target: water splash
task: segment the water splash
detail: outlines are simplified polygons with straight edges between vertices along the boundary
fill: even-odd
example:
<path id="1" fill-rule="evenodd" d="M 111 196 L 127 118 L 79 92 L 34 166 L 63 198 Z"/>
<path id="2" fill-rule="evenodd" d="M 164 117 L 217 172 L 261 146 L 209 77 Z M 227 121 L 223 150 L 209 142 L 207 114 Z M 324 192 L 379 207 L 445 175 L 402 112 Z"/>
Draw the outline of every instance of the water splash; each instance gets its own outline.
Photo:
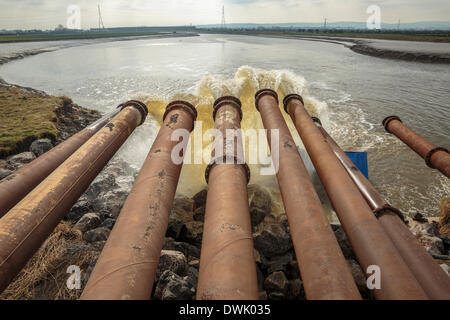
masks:
<path id="1" fill-rule="evenodd" d="M 327 104 L 309 95 L 307 80 L 287 70 L 265 70 L 242 65 L 236 72 L 233 78 L 226 79 L 212 75 L 208 75 L 203 78 L 187 92 L 180 92 L 163 97 L 144 93 L 139 93 L 131 98 L 143 101 L 149 109 L 149 117 L 146 123 L 136 134 L 139 140 L 148 140 L 144 143 L 133 143 L 132 150 L 124 150 L 120 153 L 137 167 L 141 166 L 153 142 L 159 127 L 167 104 L 175 100 L 185 100 L 195 106 L 198 112 L 197 126 L 193 132 L 188 147 L 192 152 L 185 155 L 190 164 L 183 166 L 177 193 L 182 195 L 191 196 L 206 186 L 204 175 L 207 163 L 193 164 L 200 153 L 209 152 L 208 148 L 212 140 L 203 140 L 203 146 L 194 146 L 194 135 L 203 135 L 206 131 L 214 127 L 214 122 L 212 118 L 212 107 L 215 100 L 221 96 L 230 95 L 238 98 L 242 101 L 243 119 L 241 125 L 243 129 L 264 129 L 260 114 L 256 109 L 254 96 L 257 90 L 268 88 L 276 91 L 279 96 L 282 113 L 297 145 L 300 149 L 304 149 L 302 142 L 290 118 L 283 110 L 282 101 L 286 94 L 294 93 L 302 95 L 307 111 L 313 116 L 319 117 L 325 124 L 329 121 Z M 256 183 L 262 185 L 271 190 L 275 198 L 279 192 L 276 176 L 266 176 L 260 175 L 260 165 L 250 165 L 251 175 L 251 183 Z M 301 154 L 305 159 L 305 164 L 309 172 L 313 177 L 315 171 L 307 156 L 306 151 L 302 150 Z M 246 161 L 253 150 L 249 150 L 248 136 L 245 143 L 246 147 Z M 278 210 L 283 210 L 281 205 Z"/>

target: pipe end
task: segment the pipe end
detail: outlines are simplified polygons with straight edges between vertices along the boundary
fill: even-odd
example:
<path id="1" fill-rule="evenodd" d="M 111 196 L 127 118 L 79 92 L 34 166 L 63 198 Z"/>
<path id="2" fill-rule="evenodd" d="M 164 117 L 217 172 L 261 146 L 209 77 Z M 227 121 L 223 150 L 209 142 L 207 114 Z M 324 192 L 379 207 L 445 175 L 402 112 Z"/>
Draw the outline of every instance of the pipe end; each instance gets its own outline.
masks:
<path id="1" fill-rule="evenodd" d="M 193 122 L 192 131 L 194 128 L 194 122 L 196 121 L 198 114 L 196 108 L 190 103 L 186 101 L 178 100 L 174 101 L 173 101 L 167 105 L 166 110 L 163 116 L 163 122 L 164 122 L 167 116 L 171 111 L 176 110 L 181 110 L 185 111 L 190 114 L 193 120 Z"/>
<path id="2" fill-rule="evenodd" d="M 238 110 L 240 117 L 241 122 L 243 117 L 242 109 L 242 105 L 241 101 L 237 98 L 233 96 L 223 96 L 215 101 L 213 107 L 213 118 L 215 122 L 216 115 L 219 109 L 225 105 L 231 105 L 235 107 Z"/>
<path id="3" fill-rule="evenodd" d="M 295 99 L 299 100 L 302 104 L 303 105 L 304 105 L 304 101 L 301 95 L 297 94 L 288 94 L 283 100 L 284 108 L 285 112 L 289 114 L 289 113 L 287 109 L 288 104 L 290 100 Z"/>
<path id="4" fill-rule="evenodd" d="M 390 117 L 386 117 L 382 122 L 383 125 L 385 129 L 388 133 L 391 133 L 388 128 L 390 122 L 394 120 L 397 120 L 401 122 L 403 121 L 397 116 L 388 116 Z"/>
<path id="5" fill-rule="evenodd" d="M 127 107 L 133 107 L 137 109 L 141 114 L 141 123 L 138 125 L 142 125 L 145 121 L 148 114 L 148 109 L 146 105 L 144 103 L 137 100 L 130 100 L 126 102 L 119 105 L 118 108 L 121 108 L 121 110 L 125 109 Z"/>
<path id="6" fill-rule="evenodd" d="M 258 91 L 257 91 L 255 95 L 255 106 L 258 111 L 259 111 L 259 106 L 258 108 L 259 101 L 262 97 L 266 95 L 270 95 L 274 97 L 277 102 L 278 105 L 279 103 L 278 95 L 274 90 L 270 89 L 262 89 Z"/>

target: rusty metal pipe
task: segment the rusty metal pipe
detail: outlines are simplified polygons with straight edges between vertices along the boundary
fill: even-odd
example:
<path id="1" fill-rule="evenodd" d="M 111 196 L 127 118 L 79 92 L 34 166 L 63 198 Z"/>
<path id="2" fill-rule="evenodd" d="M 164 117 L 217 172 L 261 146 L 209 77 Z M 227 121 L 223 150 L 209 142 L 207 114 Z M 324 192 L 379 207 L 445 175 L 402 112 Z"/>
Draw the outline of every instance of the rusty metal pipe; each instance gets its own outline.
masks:
<path id="1" fill-rule="evenodd" d="M 147 109 L 144 104 L 133 101 L 123 105 L 122 111 L 80 148 L 13 208 L 0 220 L 0 293 L 4 290 L 50 234 L 60 221 L 120 147 L 139 124 L 143 123 L 147 114 Z"/>
<path id="2" fill-rule="evenodd" d="M 185 130 L 186 136 L 182 143 L 185 148 L 189 139 L 189 130 L 193 129 L 197 114 L 195 107 L 184 101 L 174 101 L 168 105 L 163 119 L 163 123 L 122 210 L 84 290 L 81 296 L 82 300 L 146 300 L 150 299 L 156 272 L 174 198 L 179 179 L 182 164 L 176 164 L 172 159 L 172 151 L 179 141 L 172 141 L 172 135 L 175 130 Z"/>
<path id="3" fill-rule="evenodd" d="M 448 150 L 444 148 L 435 145 L 403 124 L 399 117 L 395 116 L 391 116 L 383 119 L 383 125 L 387 132 L 394 134 L 396 136 L 424 159 L 426 163 L 430 168 L 437 169 L 447 177 L 450 178 L 450 155 Z"/>
<path id="4" fill-rule="evenodd" d="M 382 226 L 411 270 L 425 292 L 431 299 L 438 300 L 450 300 L 450 278 L 441 268 L 410 231 L 403 221 L 403 217 L 400 211 L 389 205 L 386 201 L 371 183 L 353 163 L 346 154 L 325 130 L 317 118 L 313 118 L 322 134 L 358 188 L 377 217 Z"/>
<path id="5" fill-rule="evenodd" d="M 40 183 L 90 138 L 112 119 L 120 110 L 119 108 L 104 116 L 100 119 L 50 150 L 33 161 L 28 164 L 23 166 L 11 175 L 0 181 L 0 218 L 4 215 Z"/>
<path id="6" fill-rule="evenodd" d="M 279 130 L 279 168 L 277 176 L 280 189 L 290 228 L 290 233 L 292 238 L 307 299 L 312 300 L 360 300 L 361 297 L 350 270 L 323 209 L 322 205 L 288 128 L 279 108 L 278 96 L 275 91 L 267 89 L 256 92 L 256 105 L 261 115 L 264 126 L 266 130 L 269 143 L 272 147 L 271 135 L 268 131 Z"/>
<path id="7" fill-rule="evenodd" d="M 354 251 L 363 269 L 367 271 L 370 266 L 378 266 L 380 270 L 381 288 L 372 290 L 376 299 L 419 299 L 424 300 L 428 298 L 423 290 L 372 212 L 357 188 L 323 137 L 304 107 L 302 98 L 296 94 L 287 96 L 284 100 L 285 109 L 290 115 L 306 148 L 346 233 L 352 245 Z"/>
<path id="8" fill-rule="evenodd" d="M 256 268 L 253 250 L 253 242 L 248 201 L 247 185 L 250 177 L 249 169 L 242 158 L 242 142 L 226 135 L 227 130 L 239 130 L 242 117 L 241 102 L 233 97 L 222 97 L 215 102 L 214 107 L 215 128 L 222 134 L 214 139 L 216 145 L 224 142 L 218 155 L 213 151 L 213 159 L 206 171 L 206 179 L 208 183 L 208 191 L 205 216 L 197 295 L 197 300 L 258 300 L 258 292 Z M 232 162 L 220 161 L 225 158 Z"/>

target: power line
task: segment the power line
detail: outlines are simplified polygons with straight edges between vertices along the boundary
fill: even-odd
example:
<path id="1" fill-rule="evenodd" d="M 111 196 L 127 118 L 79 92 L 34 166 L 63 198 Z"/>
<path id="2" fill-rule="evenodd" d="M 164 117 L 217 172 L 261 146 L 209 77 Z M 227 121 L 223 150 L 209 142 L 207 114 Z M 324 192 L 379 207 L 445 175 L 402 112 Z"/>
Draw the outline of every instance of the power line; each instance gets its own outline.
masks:
<path id="1" fill-rule="evenodd" d="M 98 5 L 98 9 L 99 23 L 99 29 L 105 29 L 101 13 L 100 5 Z"/>
<path id="2" fill-rule="evenodd" d="M 226 28 L 225 13 L 225 8 L 223 5 L 222 11 L 222 15 L 221 28 L 224 29 Z"/>

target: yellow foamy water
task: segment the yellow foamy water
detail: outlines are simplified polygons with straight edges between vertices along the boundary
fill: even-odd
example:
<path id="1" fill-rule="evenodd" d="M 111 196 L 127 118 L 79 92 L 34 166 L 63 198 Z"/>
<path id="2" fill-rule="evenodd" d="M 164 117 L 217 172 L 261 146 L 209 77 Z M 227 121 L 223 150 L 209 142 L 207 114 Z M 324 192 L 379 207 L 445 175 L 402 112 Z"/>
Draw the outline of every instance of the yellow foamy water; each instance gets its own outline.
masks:
<path id="1" fill-rule="evenodd" d="M 239 98 L 242 103 L 243 118 L 241 126 L 244 131 L 250 129 L 264 129 L 260 114 L 256 109 L 254 96 L 257 90 L 269 88 L 276 91 L 279 97 L 282 113 L 297 145 L 302 148 L 302 143 L 289 116 L 283 111 L 282 102 L 285 95 L 293 93 L 300 94 L 304 99 L 306 109 L 312 116 L 316 116 L 326 123 L 328 122 L 327 104 L 309 96 L 307 83 L 304 78 L 285 70 L 266 70 L 258 69 L 247 66 L 243 66 L 237 70 L 234 77 L 230 79 L 223 79 L 209 75 L 200 80 L 191 92 L 180 92 L 173 95 L 168 99 L 156 96 L 141 94 L 135 98 L 144 102 L 148 107 L 150 117 L 160 125 L 167 103 L 176 100 L 185 100 L 195 106 L 198 112 L 196 127 L 192 133 L 185 159 L 185 163 L 182 170 L 177 193 L 182 195 L 191 196 L 206 187 L 204 175 L 207 164 L 210 158 L 212 138 L 205 137 L 205 133 L 210 129 L 214 128 L 214 123 L 212 115 L 214 101 L 220 97 L 229 95 Z M 280 200 L 276 175 L 261 175 L 260 170 L 263 165 L 255 164 L 250 164 L 251 176 L 251 183 L 262 185 L 272 192 L 274 198 Z M 244 141 L 246 160 L 248 164 L 250 154 L 256 150 L 249 150 L 249 137 L 245 136 Z M 281 212 L 284 208 L 276 201 L 273 209 L 277 212 Z M 266 144 L 266 156 L 270 159 L 270 151 Z M 201 146 L 195 145 L 195 141 L 203 141 Z M 313 170 L 312 166 L 306 162 L 309 171 Z M 202 163 L 198 165 L 199 159 L 203 159 Z M 199 136 L 205 138 L 199 140 Z"/>

